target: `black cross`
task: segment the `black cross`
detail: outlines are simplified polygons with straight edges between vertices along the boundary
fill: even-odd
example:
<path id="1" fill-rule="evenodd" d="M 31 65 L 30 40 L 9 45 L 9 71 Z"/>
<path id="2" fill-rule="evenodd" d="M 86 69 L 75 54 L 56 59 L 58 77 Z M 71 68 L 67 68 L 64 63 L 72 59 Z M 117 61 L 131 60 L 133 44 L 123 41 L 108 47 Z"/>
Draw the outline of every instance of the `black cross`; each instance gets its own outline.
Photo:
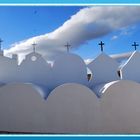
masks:
<path id="1" fill-rule="evenodd" d="M 1 46 L 3 41 L 0 37 L 0 49 L 1 51 Z"/>
<path id="2" fill-rule="evenodd" d="M 98 45 L 102 46 L 101 47 L 101 52 L 103 52 L 103 47 L 105 44 L 101 41 Z"/>
<path id="3" fill-rule="evenodd" d="M 71 45 L 67 42 L 68 43 L 64 46 L 67 47 L 67 52 L 69 52 L 69 49 Z"/>
<path id="4" fill-rule="evenodd" d="M 35 46 L 38 44 L 34 43 L 32 44 L 33 48 L 33 52 L 35 53 Z"/>
<path id="5" fill-rule="evenodd" d="M 137 46 L 139 46 L 139 43 L 138 45 L 135 41 L 134 44 L 131 45 L 135 47 L 135 50 L 137 50 Z"/>

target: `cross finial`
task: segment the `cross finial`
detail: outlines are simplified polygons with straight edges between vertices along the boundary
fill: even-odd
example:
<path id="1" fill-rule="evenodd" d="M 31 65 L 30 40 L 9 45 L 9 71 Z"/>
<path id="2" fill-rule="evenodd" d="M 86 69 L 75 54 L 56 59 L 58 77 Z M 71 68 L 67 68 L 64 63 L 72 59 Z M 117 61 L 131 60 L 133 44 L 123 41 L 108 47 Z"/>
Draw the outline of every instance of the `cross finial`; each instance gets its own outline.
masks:
<path id="1" fill-rule="evenodd" d="M 103 52 L 103 46 L 105 45 L 102 41 L 97 45 L 100 45 L 101 49 L 101 52 Z"/>
<path id="2" fill-rule="evenodd" d="M 69 52 L 69 49 L 71 45 L 67 42 L 68 43 L 64 46 L 67 47 L 67 52 Z"/>
<path id="3" fill-rule="evenodd" d="M 137 46 L 139 46 L 139 43 L 138 45 L 135 41 L 134 44 L 131 45 L 135 47 L 135 50 L 137 50 Z"/>
<path id="4" fill-rule="evenodd" d="M 0 37 L 0 49 L 1 51 L 1 46 L 3 41 Z"/>
<path id="5" fill-rule="evenodd" d="M 35 48 L 37 44 L 35 42 L 32 44 L 33 48 L 33 52 L 35 53 Z"/>

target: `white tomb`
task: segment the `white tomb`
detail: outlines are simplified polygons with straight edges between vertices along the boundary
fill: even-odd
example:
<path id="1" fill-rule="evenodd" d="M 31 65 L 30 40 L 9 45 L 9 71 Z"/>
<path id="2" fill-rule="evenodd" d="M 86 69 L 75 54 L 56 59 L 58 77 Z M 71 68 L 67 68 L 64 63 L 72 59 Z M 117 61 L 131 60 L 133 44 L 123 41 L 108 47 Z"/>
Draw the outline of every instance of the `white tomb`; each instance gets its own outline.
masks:
<path id="1" fill-rule="evenodd" d="M 121 74 L 121 78 L 125 80 L 125 79 L 130 80 L 137 81 L 135 82 L 140 82 L 140 66 L 139 68 L 140 64 L 140 52 L 136 51 L 134 52 L 133 52 L 129 59 L 127 61 L 122 67 L 120 70 Z"/>
<path id="2" fill-rule="evenodd" d="M 107 55 L 103 53 L 102 53 L 90 63 L 88 64 L 88 68 L 91 70 L 92 74 L 92 79 L 90 80 L 91 86 L 92 87 L 96 86 L 97 85 L 109 82 L 114 81 L 119 79 L 118 73 L 117 72 L 119 64 L 113 59 Z"/>
<path id="3" fill-rule="evenodd" d="M 94 93 L 88 88 L 83 85 L 71 83 L 67 83 L 69 84 L 64 84 L 58 87 L 52 91 L 48 98 L 46 102 L 46 116 L 47 122 L 46 120 L 46 125 L 48 129 L 48 132 L 53 133 L 69 133 L 67 134 L 74 133 L 76 134 L 79 133 L 85 134 L 90 133 L 99 133 L 100 123 L 99 105 L 99 101 Z"/>
<path id="4" fill-rule="evenodd" d="M 87 78 L 87 70 L 86 65 L 83 60 L 82 58 L 77 55 L 68 53 L 64 53 L 66 54 L 62 54 L 58 56 L 57 55 L 57 59 L 54 61 L 53 68 L 53 87 L 57 87 L 58 86 L 65 83 L 81 83 L 79 84 L 87 85 L 88 81 Z"/>
<path id="5" fill-rule="evenodd" d="M 18 63 L 16 58 L 14 57 L 15 58 L 10 58 L 3 56 L 3 51 L 0 50 L 0 66 L 1 64 L 0 71 L 0 83 L 3 83 L 16 82 L 17 78 L 18 78 L 17 74 L 18 70 Z"/>
<path id="6" fill-rule="evenodd" d="M 127 81 L 120 80 L 122 81 L 115 82 L 115 83 L 110 85 L 105 91 L 101 99 L 100 98 L 101 115 L 102 119 L 101 120 L 101 124 L 102 124 L 100 133 L 107 133 L 111 134 L 111 133 L 115 134 L 117 133 L 126 134 L 130 133 L 128 134 L 134 133 L 132 134 L 140 133 L 140 120 L 139 122 L 140 115 L 140 100 L 139 102 L 140 96 L 140 84 L 136 83 L 132 81 Z"/>
<path id="7" fill-rule="evenodd" d="M 32 133 L 43 133 L 47 132 L 45 123 L 43 123 L 47 121 L 47 119 L 45 116 L 45 103 L 43 102 L 47 102 L 38 94 L 40 94 L 36 89 L 38 88 L 31 84 L 8 84 L 8 85 L 1 87 L 0 88 L 0 131 L 3 132 L 9 132 Z"/>
<path id="8" fill-rule="evenodd" d="M 52 78 L 52 70 L 50 65 L 43 59 L 41 55 L 35 52 L 31 52 L 33 53 L 28 54 L 24 60 L 22 62 L 19 67 L 19 71 L 18 75 L 19 79 L 18 82 L 28 83 L 32 83 L 37 85 L 41 87 L 45 90 L 48 91 L 50 88 L 51 90 Z"/>

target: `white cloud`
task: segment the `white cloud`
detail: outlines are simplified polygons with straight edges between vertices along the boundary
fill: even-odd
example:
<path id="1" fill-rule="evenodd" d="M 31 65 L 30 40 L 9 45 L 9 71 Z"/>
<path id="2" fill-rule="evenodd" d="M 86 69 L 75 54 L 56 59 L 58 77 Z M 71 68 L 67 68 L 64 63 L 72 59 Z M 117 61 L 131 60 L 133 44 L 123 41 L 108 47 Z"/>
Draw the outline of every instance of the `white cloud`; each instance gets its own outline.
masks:
<path id="1" fill-rule="evenodd" d="M 116 35 L 115 35 L 111 38 L 111 40 L 115 40 L 119 37 Z"/>
<path id="2" fill-rule="evenodd" d="M 136 30 L 136 25 L 135 27 L 133 26 L 130 27 L 132 28 L 128 27 L 130 28 L 127 27 L 122 29 L 120 35 L 121 36 L 125 36 L 132 35 L 134 30 L 135 28 Z"/>
<path id="3" fill-rule="evenodd" d="M 38 43 L 37 47 L 37 51 L 43 55 L 43 56 L 49 60 L 53 60 L 57 53 L 62 53 L 67 50 L 64 46 L 64 45 L 67 41 L 70 42 L 73 48 L 79 47 L 80 45 L 88 42 L 89 40 L 101 37 L 112 32 L 112 31 L 126 27 L 140 21 L 140 7 L 138 6 L 105 6 L 99 7 L 95 6 L 93 7 L 89 7 L 81 9 L 81 10 L 74 15 L 61 26 L 57 29 L 52 32 L 42 35 L 38 36 L 13 44 L 10 49 L 6 50 L 5 49 L 5 54 L 8 55 L 12 53 L 17 53 L 21 56 L 25 55 L 31 52 L 32 48 L 31 44 L 34 42 Z"/>
<path id="4" fill-rule="evenodd" d="M 88 64 L 92 61 L 94 60 L 92 59 L 86 59 L 83 61 L 87 64 Z"/>

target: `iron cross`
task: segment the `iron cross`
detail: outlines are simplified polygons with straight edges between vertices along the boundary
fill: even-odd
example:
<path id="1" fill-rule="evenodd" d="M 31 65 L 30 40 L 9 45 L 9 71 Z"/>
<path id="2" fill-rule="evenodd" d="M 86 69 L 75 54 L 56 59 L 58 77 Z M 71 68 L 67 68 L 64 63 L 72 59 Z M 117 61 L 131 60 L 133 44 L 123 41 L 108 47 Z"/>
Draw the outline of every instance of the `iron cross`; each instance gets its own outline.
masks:
<path id="1" fill-rule="evenodd" d="M 37 44 L 35 43 L 32 44 L 33 48 L 33 52 L 35 53 L 35 48 Z"/>
<path id="2" fill-rule="evenodd" d="M 71 45 L 67 42 L 68 43 L 64 46 L 67 48 L 67 52 L 69 52 L 69 49 Z"/>
<path id="3" fill-rule="evenodd" d="M 134 44 L 131 45 L 135 47 L 135 50 L 137 50 L 137 46 L 139 46 L 139 43 L 138 45 L 135 41 Z"/>
<path id="4" fill-rule="evenodd" d="M 101 52 L 103 52 L 103 47 L 105 44 L 101 41 L 98 45 L 102 46 L 101 47 Z"/>
<path id="5" fill-rule="evenodd" d="M 3 41 L 0 37 L 0 49 L 1 51 L 1 46 Z"/>

